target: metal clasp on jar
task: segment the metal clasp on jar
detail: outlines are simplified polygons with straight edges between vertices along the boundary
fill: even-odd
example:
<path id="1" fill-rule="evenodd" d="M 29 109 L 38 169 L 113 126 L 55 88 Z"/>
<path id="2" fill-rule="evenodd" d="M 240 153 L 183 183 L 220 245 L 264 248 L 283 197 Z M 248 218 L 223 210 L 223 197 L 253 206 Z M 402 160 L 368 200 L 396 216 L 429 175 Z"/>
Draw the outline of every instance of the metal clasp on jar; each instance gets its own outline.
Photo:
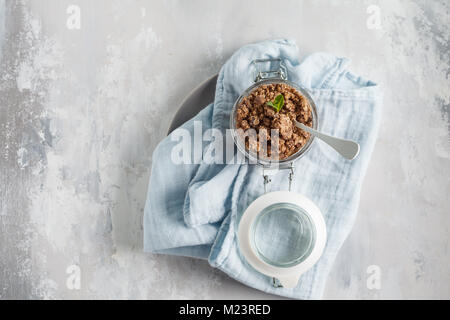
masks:
<path id="1" fill-rule="evenodd" d="M 265 79 L 269 79 L 273 78 L 287 80 L 287 70 L 281 58 L 269 58 L 267 59 L 257 59 L 253 60 L 251 64 L 253 65 L 255 69 L 254 78 L 254 82 L 258 82 Z M 263 70 L 265 69 L 264 64 L 269 64 L 268 70 Z M 272 65 L 275 64 L 275 67 Z"/>

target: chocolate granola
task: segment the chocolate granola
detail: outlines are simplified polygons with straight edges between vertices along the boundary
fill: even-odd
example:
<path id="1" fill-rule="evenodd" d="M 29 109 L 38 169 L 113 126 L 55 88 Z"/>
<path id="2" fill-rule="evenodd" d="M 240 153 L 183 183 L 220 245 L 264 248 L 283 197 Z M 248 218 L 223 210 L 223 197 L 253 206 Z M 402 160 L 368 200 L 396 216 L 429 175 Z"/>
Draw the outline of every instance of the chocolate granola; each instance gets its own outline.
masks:
<path id="1" fill-rule="evenodd" d="M 295 126 L 293 122 L 294 119 L 312 128 L 312 112 L 311 107 L 307 98 L 294 88 L 286 84 L 264 84 L 253 90 L 248 96 L 243 98 L 237 107 L 236 116 L 236 124 L 237 128 L 246 131 L 253 128 L 256 132 L 256 139 L 250 139 L 246 135 L 245 142 L 246 148 L 254 152 L 259 152 L 263 151 L 266 156 L 270 157 L 275 155 L 280 160 L 284 159 L 294 154 L 305 146 L 310 137 L 309 133 Z M 272 101 L 280 94 L 284 96 L 284 105 L 278 113 L 272 106 L 267 105 L 267 102 Z M 278 136 L 275 140 L 271 136 L 271 129 L 277 129 Z M 278 148 L 278 154 L 271 150 L 275 148 Z"/>

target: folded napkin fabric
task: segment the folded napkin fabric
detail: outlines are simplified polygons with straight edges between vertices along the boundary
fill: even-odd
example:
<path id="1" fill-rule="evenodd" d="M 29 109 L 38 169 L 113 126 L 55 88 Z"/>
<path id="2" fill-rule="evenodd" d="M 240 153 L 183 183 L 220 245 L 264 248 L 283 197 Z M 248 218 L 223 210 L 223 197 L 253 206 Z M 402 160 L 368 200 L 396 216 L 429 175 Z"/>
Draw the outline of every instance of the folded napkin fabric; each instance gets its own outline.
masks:
<path id="1" fill-rule="evenodd" d="M 292 190 L 308 197 L 319 207 L 326 221 L 328 238 L 324 253 L 314 267 L 302 275 L 297 286 L 291 289 L 273 287 L 270 278 L 257 272 L 244 260 L 239 251 L 235 232 L 237 219 L 253 201 L 264 193 L 261 167 L 249 164 L 211 164 L 201 161 L 197 164 L 176 164 L 171 161 L 172 150 L 180 141 L 173 139 L 177 129 L 159 144 L 153 154 L 152 168 L 144 215 L 144 251 L 178 255 L 207 259 L 211 266 L 218 268 L 233 278 L 247 285 L 269 293 L 300 299 L 318 299 L 322 297 L 327 277 L 338 252 L 353 226 L 357 211 L 361 186 L 375 142 L 380 119 L 382 96 L 376 84 L 353 74 L 348 70 L 349 60 L 324 53 L 314 53 L 300 62 L 298 49 L 294 42 L 287 40 L 271 40 L 242 47 L 226 62 L 219 73 L 214 102 L 180 128 L 193 133 L 196 122 L 202 124 L 203 131 L 213 128 L 220 130 L 225 136 L 233 105 L 241 93 L 254 83 L 254 71 L 251 62 L 256 59 L 281 58 L 287 69 L 289 80 L 306 88 L 314 98 L 317 108 L 320 130 L 328 134 L 357 141 L 361 146 L 361 151 L 357 159 L 350 161 L 343 158 L 331 148 L 316 139 L 305 156 L 295 162 L 295 175 Z M 280 170 L 276 175 L 272 176 L 268 191 L 288 190 L 288 170 Z M 203 143 L 203 153 L 211 147 L 211 143 Z"/>

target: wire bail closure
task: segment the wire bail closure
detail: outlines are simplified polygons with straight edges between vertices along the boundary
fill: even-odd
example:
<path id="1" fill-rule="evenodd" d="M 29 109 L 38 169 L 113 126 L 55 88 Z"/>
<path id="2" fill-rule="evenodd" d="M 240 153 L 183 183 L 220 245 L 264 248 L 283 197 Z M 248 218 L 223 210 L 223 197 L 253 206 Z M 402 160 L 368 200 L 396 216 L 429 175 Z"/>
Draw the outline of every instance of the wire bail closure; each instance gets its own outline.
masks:
<path id="1" fill-rule="evenodd" d="M 295 170 L 294 164 L 295 163 L 291 162 L 289 167 L 287 167 L 276 169 L 272 169 L 263 167 L 263 173 L 264 189 L 264 193 L 267 193 L 267 187 L 271 181 L 270 176 L 277 172 L 279 170 L 286 170 L 286 169 L 290 170 L 288 177 L 289 184 L 288 185 L 288 191 L 291 191 L 292 187 L 292 183 L 294 178 L 295 172 L 294 168 Z M 272 174 L 268 173 L 272 172 Z"/>
<path id="2" fill-rule="evenodd" d="M 280 79 L 287 80 L 287 70 L 281 58 L 269 58 L 267 59 L 256 59 L 251 62 L 255 69 L 254 78 L 254 82 L 258 82 L 265 79 L 277 78 Z M 278 66 L 273 69 L 263 70 L 263 64 L 268 64 L 266 63 L 270 63 L 270 69 L 274 63 Z"/>

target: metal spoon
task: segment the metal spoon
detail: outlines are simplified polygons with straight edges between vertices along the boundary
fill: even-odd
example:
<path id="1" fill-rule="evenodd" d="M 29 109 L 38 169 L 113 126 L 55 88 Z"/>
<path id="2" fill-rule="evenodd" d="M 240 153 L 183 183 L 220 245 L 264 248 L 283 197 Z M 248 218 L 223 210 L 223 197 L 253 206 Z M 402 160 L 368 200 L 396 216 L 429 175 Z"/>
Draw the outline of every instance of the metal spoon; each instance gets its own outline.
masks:
<path id="1" fill-rule="evenodd" d="M 333 148 L 344 157 L 347 159 L 352 160 L 359 154 L 360 146 L 356 141 L 349 140 L 338 138 L 324 134 L 313 129 L 295 120 L 294 119 L 294 123 L 297 127 L 306 131 L 323 141 Z"/>

